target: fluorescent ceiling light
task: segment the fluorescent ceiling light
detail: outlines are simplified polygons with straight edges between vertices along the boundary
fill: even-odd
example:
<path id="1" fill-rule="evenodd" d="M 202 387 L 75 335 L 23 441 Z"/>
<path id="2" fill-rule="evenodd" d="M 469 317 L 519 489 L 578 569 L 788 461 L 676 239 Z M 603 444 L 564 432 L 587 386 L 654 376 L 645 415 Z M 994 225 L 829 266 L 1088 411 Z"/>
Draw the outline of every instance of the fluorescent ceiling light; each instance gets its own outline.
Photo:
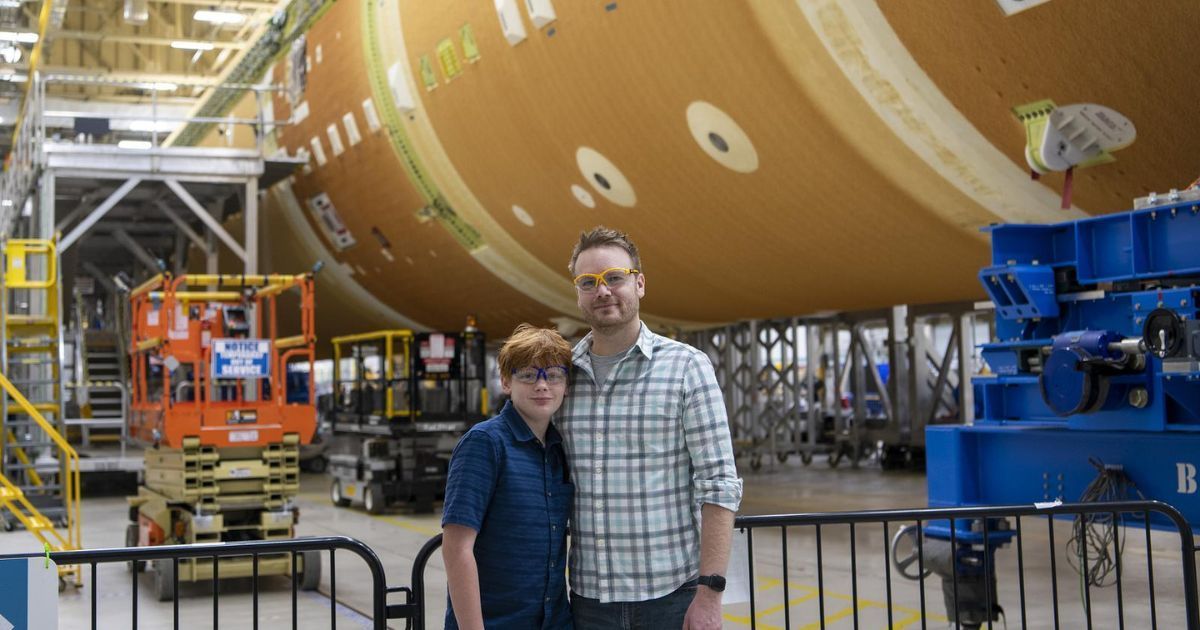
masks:
<path id="1" fill-rule="evenodd" d="M 152 145 L 151 141 L 133 140 L 122 140 L 118 142 L 118 147 L 121 149 L 143 150 L 150 149 Z"/>
<path id="2" fill-rule="evenodd" d="M 210 42 L 187 40 L 176 40 L 171 43 L 171 47 L 177 49 L 185 50 L 208 51 L 214 49 L 214 45 Z"/>
<path id="3" fill-rule="evenodd" d="M 178 87 L 177 83 L 165 82 L 153 82 L 151 83 L 144 83 L 139 86 L 145 89 L 156 91 L 175 91 Z"/>
<path id="4" fill-rule="evenodd" d="M 23 43 L 36 43 L 39 38 L 38 33 L 34 32 L 24 32 L 0 31 L 0 41 L 9 41 Z"/>
<path id="5" fill-rule="evenodd" d="M 144 132 L 152 132 L 156 131 L 161 132 L 173 131 L 178 125 L 176 122 L 164 121 L 136 120 L 129 123 L 129 129 L 133 131 Z"/>
<path id="6" fill-rule="evenodd" d="M 14 202 L 10 199 L 4 199 L 0 204 L 4 206 L 5 207 L 12 207 Z"/>
<path id="7" fill-rule="evenodd" d="M 0 0 L 0 8 L 21 8 L 22 4 L 22 0 Z"/>
<path id="8" fill-rule="evenodd" d="M 235 12 L 211 10 L 196 10 L 193 16 L 194 20 L 216 24 L 231 25 L 239 25 L 244 23 L 247 19 L 246 14 Z"/>
<path id="9" fill-rule="evenodd" d="M 14 73 L 8 73 L 6 74 L 0 74 L 0 81 L 5 81 L 17 83 L 21 83 L 26 82 L 28 78 L 27 75 L 18 74 Z"/>

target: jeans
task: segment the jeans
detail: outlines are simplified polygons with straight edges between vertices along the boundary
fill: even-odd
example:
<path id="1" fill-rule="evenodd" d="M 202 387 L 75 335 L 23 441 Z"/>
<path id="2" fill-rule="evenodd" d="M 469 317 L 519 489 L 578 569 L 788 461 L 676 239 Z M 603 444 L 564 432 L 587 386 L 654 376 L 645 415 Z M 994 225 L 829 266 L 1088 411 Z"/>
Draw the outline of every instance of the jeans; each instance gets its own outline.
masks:
<path id="1" fill-rule="evenodd" d="M 604 603 L 571 593 L 572 614 L 576 630 L 664 630 L 681 628 L 687 611 L 696 593 L 697 585 L 693 579 L 668 595 L 652 600 L 637 602 L 618 602 Z"/>

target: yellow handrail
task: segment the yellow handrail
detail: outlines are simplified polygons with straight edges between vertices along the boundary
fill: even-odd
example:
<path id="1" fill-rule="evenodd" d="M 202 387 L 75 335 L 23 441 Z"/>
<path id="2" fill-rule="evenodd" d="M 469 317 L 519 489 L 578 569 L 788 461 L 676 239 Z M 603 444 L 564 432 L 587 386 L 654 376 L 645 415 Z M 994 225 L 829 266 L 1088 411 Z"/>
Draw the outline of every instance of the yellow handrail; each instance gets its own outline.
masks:
<path id="1" fill-rule="evenodd" d="M 339 336 L 331 338 L 332 344 L 344 344 L 375 340 L 382 340 L 388 337 L 413 337 L 413 331 L 406 329 L 393 329 Z"/>
<path id="2" fill-rule="evenodd" d="M 142 352 L 160 345 L 164 342 L 161 337 L 154 337 L 149 339 L 143 340 L 136 343 L 136 348 L 138 352 Z"/>
<path id="3" fill-rule="evenodd" d="M 283 349 L 303 346 L 303 345 L 307 344 L 307 339 L 303 334 L 290 337 L 280 338 L 275 341 L 275 347 L 278 349 Z"/>
<path id="4" fill-rule="evenodd" d="M 70 550 L 79 548 L 71 545 L 53 525 L 49 520 L 43 516 L 28 500 L 21 489 L 15 485 L 4 475 L 0 474 L 0 504 L 9 507 L 10 512 L 15 515 L 21 524 L 43 542 L 51 542 L 54 550 Z M 43 535 L 44 531 L 50 531 L 59 544 L 54 544 Z M 19 504 L 22 509 L 13 509 L 12 503 Z"/>
<path id="5" fill-rule="evenodd" d="M 207 301 L 238 302 L 242 301 L 245 297 L 241 292 L 232 291 L 196 292 L 188 291 L 178 291 L 172 294 L 175 300 L 184 302 L 193 301 Z M 164 293 L 159 291 L 154 291 L 149 294 L 151 300 L 161 301 L 164 297 Z"/>
<path id="6" fill-rule="evenodd" d="M 66 505 L 67 537 L 63 538 L 51 527 L 62 542 L 63 548 L 78 549 L 82 548 L 81 531 L 81 520 L 80 469 L 78 453 L 45 417 L 38 410 L 11 382 L 4 374 L 0 373 L 0 386 L 17 404 L 46 434 L 59 449 L 63 456 L 63 488 Z M 26 527 L 31 531 L 35 531 L 31 524 L 42 529 L 48 522 L 24 497 L 23 493 L 0 474 L 6 494 L 4 502 L 18 501 L 33 518 L 21 514 L 19 510 L 12 510 Z M 74 572 L 76 584 L 82 583 L 82 570 L 77 566 L 67 572 Z M 16 496 L 10 496 L 13 490 L 16 490 Z"/>
<path id="7" fill-rule="evenodd" d="M 10 289 L 49 289 L 55 285 L 57 278 L 57 251 L 54 241 L 38 239 L 12 239 L 5 242 L 7 262 L 4 275 L 4 286 Z M 47 264 L 44 280 L 31 280 L 28 259 L 29 254 L 39 254 L 45 256 Z"/>
<path id="8" fill-rule="evenodd" d="M 182 286 L 217 286 L 240 287 L 254 287 L 279 284 L 289 285 L 303 280 L 306 276 L 300 275 L 272 274 L 268 275 L 214 274 L 190 274 L 183 277 Z"/>
<path id="9" fill-rule="evenodd" d="M 165 278 L 164 274 L 160 273 L 152 277 L 135 288 L 130 293 L 131 297 L 137 297 L 154 289 L 161 285 Z"/>

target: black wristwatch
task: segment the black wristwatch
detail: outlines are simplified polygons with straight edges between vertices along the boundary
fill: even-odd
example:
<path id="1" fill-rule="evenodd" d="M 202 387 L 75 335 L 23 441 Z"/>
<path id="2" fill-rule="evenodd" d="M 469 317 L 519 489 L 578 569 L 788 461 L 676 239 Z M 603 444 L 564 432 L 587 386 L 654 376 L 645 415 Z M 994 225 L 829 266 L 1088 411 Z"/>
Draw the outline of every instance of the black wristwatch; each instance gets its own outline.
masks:
<path id="1" fill-rule="evenodd" d="M 713 574 L 715 575 L 701 576 L 698 579 L 698 584 L 708 587 L 714 591 L 719 592 L 723 592 L 726 587 L 726 579 L 724 576 Z"/>

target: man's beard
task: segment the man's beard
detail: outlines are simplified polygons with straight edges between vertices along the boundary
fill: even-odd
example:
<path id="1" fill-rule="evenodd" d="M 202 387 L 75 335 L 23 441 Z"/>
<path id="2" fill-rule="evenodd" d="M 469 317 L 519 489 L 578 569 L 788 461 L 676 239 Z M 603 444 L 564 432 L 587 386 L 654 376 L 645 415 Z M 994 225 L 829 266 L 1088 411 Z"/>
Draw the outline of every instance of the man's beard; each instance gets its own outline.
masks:
<path id="1" fill-rule="evenodd" d="M 595 332 L 602 334 L 618 330 L 627 325 L 636 315 L 636 309 L 632 309 L 627 305 L 618 301 L 598 307 L 593 307 L 585 316 L 585 318 Z M 597 310 L 608 307 L 609 306 L 614 306 L 618 309 L 616 318 L 604 318 L 596 314 Z"/>

